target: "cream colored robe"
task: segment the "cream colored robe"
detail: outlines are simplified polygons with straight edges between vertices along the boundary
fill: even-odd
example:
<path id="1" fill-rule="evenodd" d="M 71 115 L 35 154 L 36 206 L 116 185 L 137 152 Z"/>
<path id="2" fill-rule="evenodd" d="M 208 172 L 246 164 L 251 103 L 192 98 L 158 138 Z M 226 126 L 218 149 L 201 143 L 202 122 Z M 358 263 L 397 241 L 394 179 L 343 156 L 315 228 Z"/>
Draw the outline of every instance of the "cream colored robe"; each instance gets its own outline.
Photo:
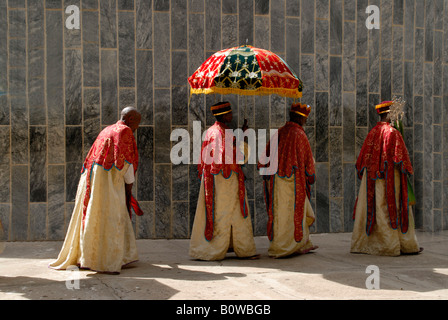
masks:
<path id="1" fill-rule="evenodd" d="M 223 260 L 229 248 L 233 248 L 235 254 L 239 257 L 250 257 L 256 255 L 256 249 L 253 235 L 250 209 L 246 218 L 244 218 L 241 212 L 238 191 L 238 178 L 236 173 L 232 172 L 231 176 L 227 179 L 223 177 L 221 173 L 214 177 L 215 194 L 214 201 L 214 231 L 212 241 L 207 241 L 204 235 L 206 216 L 204 182 L 202 179 L 190 242 L 190 248 L 189 253 L 192 258 L 202 260 Z"/>
<path id="2" fill-rule="evenodd" d="M 269 256 L 276 258 L 285 257 L 294 254 L 298 254 L 305 253 L 314 248 L 310 238 L 310 232 L 309 227 L 315 222 L 315 215 L 308 197 L 305 198 L 303 221 L 303 239 L 297 243 L 294 237 L 295 185 L 294 176 L 287 178 L 283 178 L 276 175 L 274 184 L 273 223 L 273 238 L 270 244 L 268 251 Z"/>
<path id="3" fill-rule="evenodd" d="M 56 261 L 51 263 L 50 267 L 56 269 L 65 269 L 70 266 L 77 266 L 100 272 L 120 272 L 122 266 L 138 260 L 135 237 L 125 200 L 125 189 L 124 176 L 130 164 L 126 164 L 121 171 L 114 167 L 108 171 L 97 165 L 93 166 L 91 178 L 91 197 L 87 209 L 84 231 L 82 227 L 82 212 L 86 183 L 86 171 L 82 174 L 79 182 L 74 210 L 63 246 Z"/>
<path id="4" fill-rule="evenodd" d="M 375 183 L 375 190 L 376 212 L 375 224 L 370 235 L 366 234 L 367 208 L 367 173 L 364 171 L 363 177 L 361 183 L 355 215 L 354 227 L 352 235 L 351 248 L 351 253 L 362 253 L 374 255 L 394 256 L 398 256 L 402 253 L 418 253 L 419 247 L 415 232 L 415 226 L 412 207 L 409 207 L 409 227 L 407 233 L 403 234 L 401 231 L 400 226 L 395 230 L 391 227 L 385 189 L 386 185 L 385 179 L 377 179 Z M 400 197 L 400 173 L 399 169 L 395 168 L 395 181 L 396 203 L 398 214 L 400 209 L 399 201 Z"/>

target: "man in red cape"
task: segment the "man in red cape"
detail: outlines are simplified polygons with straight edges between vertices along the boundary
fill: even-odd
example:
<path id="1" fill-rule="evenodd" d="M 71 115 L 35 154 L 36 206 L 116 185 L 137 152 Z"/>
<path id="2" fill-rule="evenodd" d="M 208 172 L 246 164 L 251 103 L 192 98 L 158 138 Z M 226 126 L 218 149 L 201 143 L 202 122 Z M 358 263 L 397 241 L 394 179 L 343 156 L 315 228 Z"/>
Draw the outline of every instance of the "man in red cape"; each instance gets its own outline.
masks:
<path id="1" fill-rule="evenodd" d="M 366 138 L 359 155 L 356 165 L 359 179 L 362 179 L 360 189 L 354 211 L 354 228 L 352 236 L 351 252 L 378 255 L 397 256 L 403 253 L 409 254 L 418 253 L 420 249 L 417 242 L 412 209 L 409 205 L 408 193 L 407 176 L 413 174 L 413 170 L 405 143 L 399 131 L 390 124 L 389 112 L 394 101 L 386 101 L 376 106 L 377 113 L 381 116 L 381 121 L 371 130 Z"/>
<path id="2" fill-rule="evenodd" d="M 246 194 L 244 173 L 239 163 L 238 150 L 233 132 L 226 124 L 231 122 L 233 117 L 231 106 L 229 102 L 220 102 L 210 108 L 217 121 L 207 131 L 201 150 L 201 157 L 198 168 L 201 185 L 191 237 L 190 246 L 190 257 L 201 260 L 223 260 L 229 249 L 233 250 L 238 257 L 245 258 L 257 258 L 249 209 Z M 245 123 L 243 131 L 248 128 Z"/>
<path id="3" fill-rule="evenodd" d="M 70 266 L 76 266 L 96 271 L 116 274 L 121 271 L 122 266 L 138 260 L 135 237 L 130 218 L 131 208 L 139 215 L 143 214 L 133 196 L 131 191 L 134 180 L 134 175 L 138 165 L 138 153 L 135 139 L 133 134 L 138 127 L 141 120 L 141 114 L 133 107 L 127 107 L 122 111 L 120 120 L 115 124 L 107 127 L 101 132 L 92 146 L 84 162 L 76 197 L 75 206 L 64 243 L 57 260 L 50 264 L 51 269 L 66 269 Z"/>
<path id="4" fill-rule="evenodd" d="M 311 243 L 309 227 L 314 223 L 315 218 L 313 210 L 309 201 L 310 197 L 310 187 L 315 181 L 315 173 L 314 160 L 308 139 L 303 128 L 311 111 L 311 106 L 298 103 L 292 105 L 290 111 L 290 120 L 271 138 L 264 155 L 260 160 L 258 167 L 264 176 L 265 196 L 268 218 L 267 233 L 270 243 L 268 253 L 271 257 L 278 258 L 296 254 L 306 253 L 318 248 Z M 272 162 L 278 160 L 278 167 Z M 269 153 L 270 161 L 266 160 Z"/>

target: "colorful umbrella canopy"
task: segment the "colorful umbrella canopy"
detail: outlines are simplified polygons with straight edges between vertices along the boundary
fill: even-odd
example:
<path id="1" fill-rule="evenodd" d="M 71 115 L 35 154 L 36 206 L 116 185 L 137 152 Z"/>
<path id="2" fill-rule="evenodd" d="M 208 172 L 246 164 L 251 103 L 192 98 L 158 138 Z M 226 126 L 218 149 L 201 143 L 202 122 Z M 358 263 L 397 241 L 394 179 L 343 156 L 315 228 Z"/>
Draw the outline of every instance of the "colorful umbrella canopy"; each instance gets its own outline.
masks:
<path id="1" fill-rule="evenodd" d="M 285 97 L 294 98 L 298 98 L 302 97 L 302 93 L 303 83 L 283 59 L 270 51 L 246 45 L 231 48 L 220 51 L 214 54 L 204 62 L 188 80 L 191 87 L 191 94 L 220 94 L 224 95 L 228 94 L 251 95 L 267 95 L 276 94 Z"/>

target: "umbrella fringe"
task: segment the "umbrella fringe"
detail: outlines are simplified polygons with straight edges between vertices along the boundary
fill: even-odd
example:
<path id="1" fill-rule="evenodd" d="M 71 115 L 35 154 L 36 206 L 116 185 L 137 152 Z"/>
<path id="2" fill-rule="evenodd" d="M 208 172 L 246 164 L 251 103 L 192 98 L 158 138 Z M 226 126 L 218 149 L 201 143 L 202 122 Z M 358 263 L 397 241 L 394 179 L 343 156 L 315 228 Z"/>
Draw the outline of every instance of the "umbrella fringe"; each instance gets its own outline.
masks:
<path id="1" fill-rule="evenodd" d="M 303 93 L 295 89 L 273 88 L 258 88 L 260 89 L 250 91 L 236 88 L 222 88 L 214 87 L 212 88 L 205 88 L 197 89 L 191 88 L 190 95 L 195 94 L 219 94 L 223 95 L 234 94 L 249 96 L 259 96 L 266 95 L 277 94 L 284 97 L 291 98 L 301 98 Z"/>

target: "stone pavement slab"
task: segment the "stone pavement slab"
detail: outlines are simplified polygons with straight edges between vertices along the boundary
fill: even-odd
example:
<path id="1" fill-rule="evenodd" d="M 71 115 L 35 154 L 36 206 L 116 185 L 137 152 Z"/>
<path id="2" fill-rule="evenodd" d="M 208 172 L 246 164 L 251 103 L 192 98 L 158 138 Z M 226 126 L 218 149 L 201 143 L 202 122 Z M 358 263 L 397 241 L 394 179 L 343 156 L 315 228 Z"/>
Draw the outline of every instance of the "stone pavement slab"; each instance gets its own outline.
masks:
<path id="1" fill-rule="evenodd" d="M 194 261 L 188 256 L 189 240 L 137 240 L 140 260 L 123 269 L 119 275 L 100 274 L 92 271 L 56 271 L 46 267 L 58 254 L 63 242 L 8 242 L 0 256 L 0 300 L 67 300 L 71 299 L 88 300 L 147 300 L 327 300 L 331 299 L 344 300 L 360 299 L 365 300 L 428 300 L 448 300 L 448 230 L 434 234 L 418 232 L 417 237 L 424 250 L 422 254 L 410 256 L 390 257 L 373 256 L 349 253 L 351 233 L 327 234 L 312 234 L 312 241 L 320 248 L 313 253 L 282 259 L 272 259 L 267 256 L 268 241 L 267 237 L 256 237 L 256 245 L 261 257 L 257 260 L 242 260 L 229 253 L 227 259 L 217 262 Z M 374 274 L 366 273 L 366 269 L 371 265 L 379 267 L 379 289 L 366 289 L 366 279 Z"/>

